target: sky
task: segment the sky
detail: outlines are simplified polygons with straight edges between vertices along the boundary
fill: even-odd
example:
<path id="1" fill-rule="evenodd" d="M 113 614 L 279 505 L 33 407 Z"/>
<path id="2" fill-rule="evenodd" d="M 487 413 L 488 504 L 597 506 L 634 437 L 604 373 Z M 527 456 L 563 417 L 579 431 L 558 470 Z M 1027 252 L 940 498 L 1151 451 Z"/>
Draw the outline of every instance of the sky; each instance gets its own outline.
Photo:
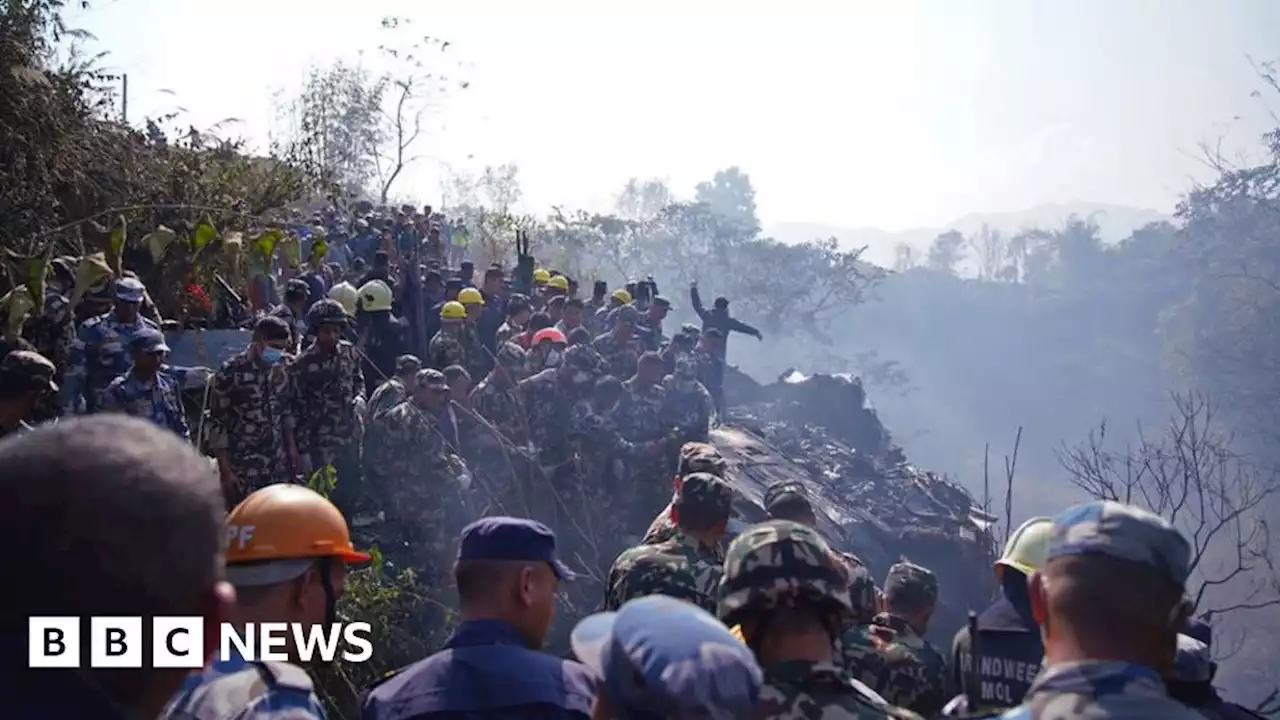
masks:
<path id="1" fill-rule="evenodd" d="M 1020 211 L 1044 203 L 1105 202 L 1167 211 L 1194 180 L 1208 177 L 1197 147 L 1223 139 L 1228 153 L 1256 152 L 1280 96 L 1251 97 L 1262 86 L 1248 59 L 1280 59 L 1280 3 L 1267 0 L 884 0 L 793 0 L 789 3 L 650 0 L 366 0 L 356 3 L 333 0 L 93 0 L 90 10 L 72 12 L 70 24 L 90 32 L 107 68 L 128 74 L 130 122 L 182 108 L 182 121 L 200 128 L 237 117 L 233 130 L 262 148 L 279 128 L 277 93 L 296 91 L 309 68 L 342 59 L 375 64 L 378 44 L 406 40 L 379 27 L 383 16 L 407 17 L 413 32 L 450 41 L 449 50 L 434 56 L 441 72 L 468 80 L 470 86 L 442 101 L 418 150 L 428 157 L 407 170 L 395 193 L 438 205 L 447 176 L 509 162 L 519 165 L 525 210 L 544 211 L 554 205 L 605 210 L 628 177 L 660 177 L 682 196 L 723 166 L 738 165 L 753 178 L 762 223 L 803 222 L 892 230 L 944 225 L 967 213 Z"/>

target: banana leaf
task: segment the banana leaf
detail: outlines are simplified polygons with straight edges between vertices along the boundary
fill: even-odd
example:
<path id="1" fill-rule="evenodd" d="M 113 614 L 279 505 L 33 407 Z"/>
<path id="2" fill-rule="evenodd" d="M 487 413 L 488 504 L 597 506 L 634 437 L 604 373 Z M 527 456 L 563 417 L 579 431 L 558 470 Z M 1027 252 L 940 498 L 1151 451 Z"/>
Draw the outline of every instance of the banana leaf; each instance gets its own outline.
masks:
<path id="1" fill-rule="evenodd" d="M 74 310 L 82 300 L 85 293 L 105 279 L 114 275 L 108 264 L 104 253 L 98 252 L 80 258 L 77 265 L 76 277 L 72 295 L 69 304 L 69 312 L 74 316 Z"/>
<path id="2" fill-rule="evenodd" d="M 176 233 L 165 226 L 161 225 L 143 239 L 143 243 L 149 251 L 153 263 L 158 264 L 162 261 L 168 249 L 176 239 Z"/>
<path id="3" fill-rule="evenodd" d="M 6 311 L 6 320 L 4 334 L 6 340 L 12 343 L 20 336 L 22 327 L 28 313 L 35 305 L 30 292 L 24 284 L 16 287 L 0 299 L 0 307 Z"/>
<path id="4" fill-rule="evenodd" d="M 271 264 L 278 246 L 285 236 L 282 230 L 274 228 L 266 231 L 251 241 L 250 252 L 255 267 L 260 273 L 269 275 L 271 271 Z"/>
<path id="5" fill-rule="evenodd" d="M 26 285 L 34 305 L 34 310 L 37 316 L 44 312 L 45 286 L 46 279 L 52 259 L 54 248 L 54 242 L 48 242 L 43 254 L 29 259 L 26 268 Z"/>
<path id="6" fill-rule="evenodd" d="M 194 229 L 190 240 L 191 244 L 192 258 L 193 264 L 197 264 L 196 259 L 206 247 L 217 238 L 217 232 L 211 221 L 206 218 L 196 225 Z"/>
<path id="7" fill-rule="evenodd" d="M 107 263 L 114 274 L 119 275 L 121 271 L 122 255 L 127 239 L 127 221 L 121 214 L 111 229 L 108 238 L 108 246 Z"/>
<path id="8" fill-rule="evenodd" d="M 311 269 L 315 270 L 319 268 L 328 252 L 329 248 L 323 236 L 315 236 L 311 246 L 308 260 L 308 264 Z"/>
<path id="9" fill-rule="evenodd" d="M 280 250 L 285 260 L 292 269 L 298 269 L 301 263 L 301 251 L 300 238 L 296 235 L 290 234 L 283 239 L 280 244 Z"/>

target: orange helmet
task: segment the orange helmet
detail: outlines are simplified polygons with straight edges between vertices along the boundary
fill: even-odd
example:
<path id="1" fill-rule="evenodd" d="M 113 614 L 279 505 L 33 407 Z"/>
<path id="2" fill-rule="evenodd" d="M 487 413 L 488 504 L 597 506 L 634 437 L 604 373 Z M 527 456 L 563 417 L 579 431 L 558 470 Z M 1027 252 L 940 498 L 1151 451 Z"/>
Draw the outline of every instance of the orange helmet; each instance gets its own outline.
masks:
<path id="1" fill-rule="evenodd" d="M 534 334 L 532 343 L 535 347 L 542 342 L 548 340 L 554 343 L 567 344 L 566 338 L 563 332 L 555 328 L 545 328 Z"/>
<path id="2" fill-rule="evenodd" d="M 262 561 L 332 557 L 351 563 L 362 563 L 371 560 L 370 554 L 355 550 L 351 541 L 348 525 L 340 511 L 326 498 L 303 486 L 288 484 L 273 484 L 252 493 L 233 509 L 227 518 L 226 561 L 229 565 Z"/>

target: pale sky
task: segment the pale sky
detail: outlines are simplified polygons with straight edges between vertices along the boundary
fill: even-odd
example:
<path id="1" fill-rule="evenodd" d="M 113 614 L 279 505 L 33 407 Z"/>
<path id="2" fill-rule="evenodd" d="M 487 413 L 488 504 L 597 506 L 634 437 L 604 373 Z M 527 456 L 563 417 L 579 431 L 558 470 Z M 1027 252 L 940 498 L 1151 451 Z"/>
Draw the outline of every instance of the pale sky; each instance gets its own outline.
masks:
<path id="1" fill-rule="evenodd" d="M 374 49 L 385 37 L 378 20 L 387 14 L 410 17 L 420 32 L 451 41 L 449 69 L 462 63 L 471 87 L 450 100 L 421 151 L 432 156 L 408 173 L 395 192 L 438 204 L 443 173 L 512 161 L 520 166 L 527 210 L 543 211 L 555 204 L 604 210 L 629 176 L 660 177 L 683 195 L 719 168 L 736 164 L 751 174 L 763 223 L 809 222 L 894 229 L 941 225 L 970 212 L 1018 211 L 1042 203 L 1082 201 L 1118 203 L 1166 210 L 1204 168 L 1194 159 L 1198 142 L 1228 133 L 1231 148 L 1255 148 L 1257 136 L 1270 126 L 1263 101 L 1249 96 L 1260 85 L 1245 56 L 1271 60 L 1280 56 L 1280 3 L 1269 0 L 794 0 L 787 2 L 568 0 L 94 0 L 92 10 L 72 15 L 72 24 L 96 35 L 92 49 L 110 51 L 103 64 L 130 76 L 130 120 L 182 107 L 185 121 L 202 128 L 229 116 L 244 120 L 237 131 L 263 146 L 275 123 L 272 91 L 296 89 L 308 66 Z"/>

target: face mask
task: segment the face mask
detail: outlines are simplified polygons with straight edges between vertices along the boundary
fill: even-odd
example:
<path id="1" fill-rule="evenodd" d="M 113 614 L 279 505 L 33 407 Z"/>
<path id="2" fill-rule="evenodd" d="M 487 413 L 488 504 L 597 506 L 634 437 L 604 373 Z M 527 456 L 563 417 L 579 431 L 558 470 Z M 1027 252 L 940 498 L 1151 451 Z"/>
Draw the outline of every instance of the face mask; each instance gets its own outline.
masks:
<path id="1" fill-rule="evenodd" d="M 280 349 L 272 347 L 264 347 L 262 353 L 263 360 L 269 364 L 274 365 L 281 361 L 285 352 Z"/>
<path id="2" fill-rule="evenodd" d="M 551 368 L 556 367 L 559 365 L 562 358 L 560 351 L 556 350 L 551 350 L 547 355 L 544 361 L 544 368 Z"/>

